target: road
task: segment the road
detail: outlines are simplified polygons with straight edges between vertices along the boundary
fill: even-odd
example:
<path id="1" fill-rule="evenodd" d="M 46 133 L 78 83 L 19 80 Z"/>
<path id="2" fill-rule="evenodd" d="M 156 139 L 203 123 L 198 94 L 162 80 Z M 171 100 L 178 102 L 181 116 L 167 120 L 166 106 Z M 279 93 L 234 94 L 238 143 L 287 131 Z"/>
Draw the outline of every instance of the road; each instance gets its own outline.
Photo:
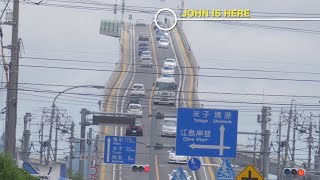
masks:
<path id="1" fill-rule="evenodd" d="M 128 101 L 130 94 L 129 90 L 134 83 L 143 83 L 146 90 L 146 93 L 141 104 L 143 108 L 143 117 L 138 119 L 144 126 L 144 135 L 141 137 L 137 137 L 137 147 L 136 164 L 143 165 L 149 164 L 149 149 L 145 146 L 150 143 L 151 129 L 151 119 L 148 115 L 159 111 L 168 114 L 176 114 L 176 108 L 181 107 L 197 107 L 199 103 L 194 101 L 195 78 L 193 69 L 184 67 L 192 67 L 190 60 L 183 45 L 182 40 L 176 28 L 170 32 L 170 45 L 168 49 L 158 48 L 155 37 L 155 33 L 151 24 L 146 26 L 127 26 L 122 36 L 123 42 L 123 51 L 122 64 L 119 68 L 119 72 L 109 85 L 113 87 L 108 93 L 108 97 L 106 101 L 105 112 L 122 112 L 126 113 Z M 175 106 L 163 105 L 153 105 L 153 84 L 157 77 L 161 75 L 161 69 L 163 65 L 163 61 L 168 58 L 178 59 L 178 68 L 176 68 L 176 72 L 175 78 L 178 85 L 177 100 Z M 189 173 L 192 177 L 191 179 L 203 179 L 207 180 L 215 179 L 215 169 L 211 167 L 202 168 L 196 173 L 189 171 L 187 165 L 168 164 L 168 149 L 157 150 L 155 159 L 156 167 L 156 180 L 168 179 L 168 174 L 180 166 Z M 117 180 L 119 179 L 124 180 L 148 180 L 148 173 L 132 172 L 130 165 L 116 165 L 104 164 L 100 170 L 101 172 L 100 179 Z M 139 62 L 140 61 L 137 48 L 139 44 L 138 37 L 141 33 L 150 35 L 149 44 L 153 59 L 153 68 L 140 67 Z M 161 121 L 157 120 L 157 124 L 156 129 L 151 130 L 156 134 L 155 142 L 159 143 L 175 145 L 175 138 L 165 137 L 161 137 Z M 125 127 L 114 127 L 103 126 L 100 131 L 105 135 L 125 135 Z M 205 158 L 201 158 L 202 162 L 207 164 L 216 163 L 213 159 Z M 100 151 L 103 151 L 103 145 L 100 145 Z"/>

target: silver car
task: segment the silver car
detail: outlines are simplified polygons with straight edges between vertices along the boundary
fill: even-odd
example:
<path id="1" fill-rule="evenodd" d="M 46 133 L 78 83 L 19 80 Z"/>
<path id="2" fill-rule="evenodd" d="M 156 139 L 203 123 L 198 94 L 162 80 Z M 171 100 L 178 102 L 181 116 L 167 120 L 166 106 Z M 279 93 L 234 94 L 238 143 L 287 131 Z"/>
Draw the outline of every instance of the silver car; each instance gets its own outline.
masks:
<path id="1" fill-rule="evenodd" d="M 161 48 L 166 48 L 166 50 L 169 46 L 169 40 L 165 38 L 161 38 L 158 42 L 158 47 Z"/>

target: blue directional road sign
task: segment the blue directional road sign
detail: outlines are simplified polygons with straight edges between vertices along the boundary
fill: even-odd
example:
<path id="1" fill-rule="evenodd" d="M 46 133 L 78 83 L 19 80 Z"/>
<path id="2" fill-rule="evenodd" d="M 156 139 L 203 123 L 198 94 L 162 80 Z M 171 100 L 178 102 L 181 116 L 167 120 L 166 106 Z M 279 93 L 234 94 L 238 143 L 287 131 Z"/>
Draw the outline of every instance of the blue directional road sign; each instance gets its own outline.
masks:
<path id="1" fill-rule="evenodd" d="M 104 159 L 104 163 L 127 164 L 135 164 L 136 148 L 136 137 L 122 136 L 105 136 L 105 140 Z"/>
<path id="2" fill-rule="evenodd" d="M 236 176 L 235 172 L 232 167 L 229 161 L 229 160 L 226 159 L 221 165 L 217 172 L 216 176 L 216 180 L 234 180 L 235 178 L 235 174 Z"/>
<path id="3" fill-rule="evenodd" d="M 186 175 L 181 167 L 179 167 L 176 172 L 175 172 L 170 180 L 188 180 L 187 175 Z"/>
<path id="4" fill-rule="evenodd" d="M 191 156 L 230 157 L 236 157 L 237 134 L 238 120 L 238 110 L 207 109 L 193 108 L 179 108 L 178 110 L 176 144 L 176 154 L 179 155 Z"/>
<path id="5" fill-rule="evenodd" d="M 197 158 L 191 158 L 188 162 L 188 166 L 192 171 L 196 171 L 200 169 L 201 165 L 201 161 Z"/>

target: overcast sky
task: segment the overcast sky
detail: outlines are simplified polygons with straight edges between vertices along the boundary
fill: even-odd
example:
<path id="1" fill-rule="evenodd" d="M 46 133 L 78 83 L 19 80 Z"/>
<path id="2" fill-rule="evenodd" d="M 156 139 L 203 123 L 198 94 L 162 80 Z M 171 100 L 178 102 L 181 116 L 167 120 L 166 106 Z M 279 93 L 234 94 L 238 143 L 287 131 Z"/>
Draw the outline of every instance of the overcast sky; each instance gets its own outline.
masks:
<path id="1" fill-rule="evenodd" d="M 200 67 L 288 71 L 319 72 L 319 46 L 320 34 L 286 31 L 283 28 L 294 28 L 318 31 L 320 27 L 320 22 L 270 22 L 266 23 L 256 22 L 242 26 L 209 22 L 185 22 L 183 27 L 197 59 Z M 119 57 L 119 48 L 117 39 L 100 35 L 99 28 L 101 19 L 114 19 L 114 14 L 109 11 L 68 8 L 48 7 L 47 4 L 67 4 L 60 2 L 47 0 L 42 6 L 29 5 L 22 2 L 20 10 L 19 36 L 23 39 L 24 51 L 21 56 L 28 57 L 36 57 L 96 61 L 102 63 L 82 63 L 38 60 L 22 58 L 20 63 L 27 65 L 38 65 L 83 68 L 89 68 L 113 70 Z M 305 82 L 216 78 L 208 78 L 200 77 L 199 86 L 199 91 L 242 93 L 281 94 L 286 95 L 310 95 L 319 96 L 320 86 L 318 82 Z M 266 1 L 248 0 L 241 0 L 199 1 L 187 0 L 184 8 L 225 9 L 245 8 L 255 12 L 287 12 L 316 14 L 320 12 L 320 2 L 316 0 L 303 1 L 295 0 L 270 0 Z M 21 67 L 19 73 L 19 82 L 74 85 L 95 84 L 104 85 L 111 72 L 103 72 L 68 70 Z M 18 126 L 22 127 L 22 119 L 25 112 L 33 113 L 36 122 L 40 120 L 40 107 L 49 107 L 54 96 L 50 94 L 20 91 L 19 97 Z M 256 115 L 260 110 L 262 105 L 239 104 L 203 102 L 206 108 L 226 108 L 239 109 L 239 129 L 243 131 L 259 130 L 259 126 L 256 122 Z M 281 106 L 275 106 L 274 103 L 282 103 L 289 104 L 292 98 L 288 97 L 248 96 L 241 96 L 213 94 L 208 97 L 200 93 L 200 97 L 207 100 L 221 101 L 260 102 L 270 103 L 273 110 L 272 123 L 277 123 Z M 246 72 L 219 70 L 210 70 L 200 69 L 200 74 L 205 75 L 241 76 L 250 77 L 297 79 L 312 79 L 319 80 L 319 74 L 293 73 L 286 73 Z M 94 111 L 98 109 L 97 102 L 99 98 L 89 97 L 91 99 L 75 99 L 83 102 L 77 102 L 63 101 L 63 96 L 56 102 L 57 106 L 67 109 L 68 113 L 78 123 L 80 108 L 87 107 Z M 138 9 L 132 6 L 154 7 L 154 11 L 161 7 L 178 8 L 180 1 L 138 0 L 136 1 L 126 1 L 126 5 Z M 295 98 L 297 104 L 318 104 L 319 98 Z M 34 88 L 56 90 L 62 90 L 66 87 L 56 87 L 21 85 L 18 87 L 27 89 Z M 11 27 L 3 26 L 5 44 L 9 44 L 11 40 Z M 133 20 L 141 17 L 151 21 L 153 14 L 134 13 Z M 98 94 L 102 91 L 83 89 L 75 92 L 81 92 Z M 261 25 L 283 27 L 281 30 L 261 28 Z M 3 91 L 1 98 L 3 109 L 6 95 Z M 128 22 L 128 14 L 132 14 L 132 11 L 124 14 L 124 20 Z M 241 137 L 240 142 L 247 143 L 247 137 Z M 313 107 L 315 114 L 319 114 L 319 107 Z M 90 4 L 74 4 L 70 5 L 94 6 Z M 300 113 L 306 108 L 297 106 Z M 98 1 L 113 4 L 115 1 Z M 22 131 L 17 131 L 18 137 L 22 135 Z M 113 8 L 107 5 L 98 7 Z M 260 27 L 247 27 L 253 24 Z M 121 17 L 118 12 L 117 20 Z M 38 96 L 50 96 L 47 98 Z M 303 113 L 308 114 L 310 110 Z M 314 16 L 320 17 L 320 14 Z"/>

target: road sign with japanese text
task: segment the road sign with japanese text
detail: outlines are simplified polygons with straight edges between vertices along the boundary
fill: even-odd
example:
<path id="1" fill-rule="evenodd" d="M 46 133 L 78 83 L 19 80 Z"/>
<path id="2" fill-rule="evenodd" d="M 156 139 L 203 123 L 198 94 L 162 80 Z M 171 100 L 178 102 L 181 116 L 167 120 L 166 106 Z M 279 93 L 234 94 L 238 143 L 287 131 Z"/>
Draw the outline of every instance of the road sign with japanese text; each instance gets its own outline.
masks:
<path id="1" fill-rule="evenodd" d="M 104 159 L 104 163 L 127 164 L 135 164 L 136 148 L 136 137 L 124 136 L 105 136 L 105 140 Z"/>
<path id="2" fill-rule="evenodd" d="M 176 155 L 193 156 L 220 157 L 236 157 L 237 134 L 238 120 L 238 111 L 236 110 L 213 109 L 191 108 L 179 108 L 178 110 L 176 144 Z"/>

